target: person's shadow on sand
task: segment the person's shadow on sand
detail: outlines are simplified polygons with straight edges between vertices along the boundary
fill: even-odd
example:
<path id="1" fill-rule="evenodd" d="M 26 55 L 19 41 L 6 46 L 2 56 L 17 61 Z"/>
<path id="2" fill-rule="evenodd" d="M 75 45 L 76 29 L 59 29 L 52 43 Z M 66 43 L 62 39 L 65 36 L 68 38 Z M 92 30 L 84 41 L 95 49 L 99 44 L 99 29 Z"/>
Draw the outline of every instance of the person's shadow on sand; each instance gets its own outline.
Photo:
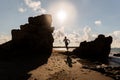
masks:
<path id="1" fill-rule="evenodd" d="M 69 55 L 68 57 L 67 55 L 67 63 L 69 67 L 72 67 L 72 60 Z"/>
<path id="2" fill-rule="evenodd" d="M 66 52 L 67 56 L 66 61 L 65 60 L 66 64 L 68 64 L 69 67 L 72 67 L 72 58 L 71 60 L 70 55 L 68 51 Z"/>

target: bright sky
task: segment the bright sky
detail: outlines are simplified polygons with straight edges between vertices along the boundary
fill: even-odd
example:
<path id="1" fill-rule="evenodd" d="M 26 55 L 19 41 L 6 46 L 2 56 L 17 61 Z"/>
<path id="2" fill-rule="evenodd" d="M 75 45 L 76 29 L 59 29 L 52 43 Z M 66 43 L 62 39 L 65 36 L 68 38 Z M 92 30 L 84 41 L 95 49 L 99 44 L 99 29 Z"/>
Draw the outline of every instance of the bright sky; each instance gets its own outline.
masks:
<path id="1" fill-rule="evenodd" d="M 6 38 L 5 34 L 6 35 L 10 35 L 11 29 L 18 29 L 21 24 L 23 24 L 27 23 L 27 19 L 29 16 L 33 16 L 44 13 L 51 13 L 53 17 L 53 26 L 54 26 L 56 30 L 55 31 L 57 36 L 66 35 L 67 35 L 70 39 L 72 35 L 75 38 L 72 38 L 73 40 L 77 42 L 76 38 L 77 39 L 79 39 L 79 41 L 86 40 L 92 40 L 90 39 L 97 36 L 95 35 L 102 34 L 100 33 L 107 35 L 112 35 L 114 39 L 113 47 L 120 47 L 120 9 L 119 11 L 120 5 L 120 0 L 0 0 L 0 40 L 5 37 L 4 41 Z"/>

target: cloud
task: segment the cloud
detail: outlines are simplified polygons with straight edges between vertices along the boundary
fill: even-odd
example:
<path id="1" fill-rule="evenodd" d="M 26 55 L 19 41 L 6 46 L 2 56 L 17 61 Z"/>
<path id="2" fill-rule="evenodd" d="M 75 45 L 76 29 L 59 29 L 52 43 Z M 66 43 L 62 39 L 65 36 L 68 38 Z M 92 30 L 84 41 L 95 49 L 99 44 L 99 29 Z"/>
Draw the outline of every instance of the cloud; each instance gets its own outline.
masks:
<path id="1" fill-rule="evenodd" d="M 91 28 L 89 27 L 85 27 L 83 30 L 84 34 L 83 38 L 84 40 L 88 40 L 90 37 Z"/>
<path id="2" fill-rule="evenodd" d="M 119 48 L 120 48 L 120 31 L 113 31 L 113 32 L 108 35 L 110 35 L 114 38 L 113 39 L 112 47 Z"/>
<path id="3" fill-rule="evenodd" d="M 12 39 L 11 38 L 9 35 L 8 35 L 0 35 L 0 44 L 4 43 Z"/>
<path id="4" fill-rule="evenodd" d="M 113 33 L 114 37 L 120 38 L 120 31 L 114 31 Z"/>
<path id="5" fill-rule="evenodd" d="M 28 0 L 24 0 L 25 4 L 31 9 L 34 11 L 41 12 L 41 13 L 45 13 L 47 11 L 45 9 L 41 7 L 41 2 L 39 1 Z"/>
<path id="6" fill-rule="evenodd" d="M 101 25 L 102 23 L 102 21 L 101 20 L 97 20 L 93 23 L 96 25 Z"/>
<path id="7" fill-rule="evenodd" d="M 27 10 L 26 9 L 21 7 L 22 8 L 20 8 L 17 10 L 21 13 L 23 13 Z"/>
<path id="8" fill-rule="evenodd" d="M 82 29 L 82 33 L 76 32 L 69 33 L 65 33 L 65 31 L 63 27 L 54 31 L 53 35 L 54 37 L 54 45 L 56 45 L 63 46 L 64 44 L 63 40 L 66 35 L 68 39 L 70 39 L 71 44 L 70 42 L 70 46 L 79 46 L 80 42 L 87 40 L 86 41 L 94 40 L 97 36 L 96 34 L 92 34 L 92 31 L 90 27 L 88 26 L 87 26 Z"/>
<path id="9" fill-rule="evenodd" d="M 81 30 L 80 32 L 65 33 L 65 31 L 63 27 L 56 30 L 55 30 L 53 34 L 54 38 L 54 47 L 55 45 L 59 46 L 57 45 L 62 46 L 64 46 L 64 44 L 63 40 L 66 35 L 69 40 L 70 38 L 70 42 L 71 42 L 69 46 L 79 46 L 80 42 L 82 42 L 86 40 L 87 41 L 91 41 L 96 39 L 94 38 L 97 38 L 99 34 L 93 33 L 92 29 L 88 26 L 86 26 L 82 29 Z M 111 33 L 106 34 L 105 36 L 107 37 L 108 36 L 112 36 L 113 37 L 113 41 L 111 45 L 112 48 L 120 48 L 120 30 L 116 31 L 114 31 Z"/>
<path id="10" fill-rule="evenodd" d="M 62 27 L 54 31 L 53 35 L 54 39 L 54 45 L 63 45 L 63 39 L 65 35 L 64 28 L 65 27 Z"/>

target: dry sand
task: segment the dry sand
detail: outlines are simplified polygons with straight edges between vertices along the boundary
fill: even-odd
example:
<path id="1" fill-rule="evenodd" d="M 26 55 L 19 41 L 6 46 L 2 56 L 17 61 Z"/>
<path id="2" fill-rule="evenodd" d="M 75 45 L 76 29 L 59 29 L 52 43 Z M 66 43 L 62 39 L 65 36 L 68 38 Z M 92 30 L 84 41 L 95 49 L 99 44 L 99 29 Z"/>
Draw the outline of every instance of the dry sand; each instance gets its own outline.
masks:
<path id="1" fill-rule="evenodd" d="M 61 51 L 56 51 L 54 50 L 51 56 L 48 61 L 48 63 L 41 66 L 36 69 L 29 72 L 28 74 L 31 74 L 31 77 L 27 80 L 113 80 L 113 79 L 102 74 L 98 72 L 87 69 L 83 69 L 82 66 L 82 64 L 81 63 L 77 61 L 77 59 L 72 58 L 72 67 L 69 67 L 66 63 L 66 57 L 67 59 L 66 55 L 60 54 Z"/>

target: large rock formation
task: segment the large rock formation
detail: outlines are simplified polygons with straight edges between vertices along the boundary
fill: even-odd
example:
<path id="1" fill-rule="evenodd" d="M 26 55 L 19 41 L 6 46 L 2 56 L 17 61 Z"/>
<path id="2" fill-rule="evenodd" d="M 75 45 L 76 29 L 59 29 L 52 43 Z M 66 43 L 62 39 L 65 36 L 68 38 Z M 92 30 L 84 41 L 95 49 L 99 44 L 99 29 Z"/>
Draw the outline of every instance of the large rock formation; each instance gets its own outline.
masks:
<path id="1" fill-rule="evenodd" d="M 0 67 L 0 69 L 3 71 L 0 71 L 0 79 L 3 80 L 29 80 L 27 79 L 31 76 L 27 73 L 30 71 L 46 63 L 47 63 L 48 59 L 50 56 L 52 52 L 53 43 L 54 39 L 53 38 L 52 33 L 54 29 L 55 28 L 51 27 L 52 19 L 51 15 L 45 14 L 43 15 L 42 15 L 34 17 L 29 17 L 28 19 L 28 23 L 20 26 L 20 29 L 15 29 L 11 31 L 12 36 L 12 40 L 9 41 L 5 43 L 0 45 L 0 60 L 2 67 Z"/>
<path id="2" fill-rule="evenodd" d="M 40 58 L 41 60 L 41 62 L 47 61 L 47 60 L 50 56 L 52 51 L 53 43 L 54 39 L 53 38 L 52 33 L 54 29 L 55 28 L 51 27 L 52 19 L 51 15 L 45 14 L 42 15 L 34 17 L 29 17 L 28 19 L 28 23 L 25 24 L 20 26 L 20 29 L 15 29 L 11 31 L 12 36 L 12 40 L 8 42 L 1 45 L 0 46 L 0 55 L 1 55 L 0 57 L 5 59 L 8 58 L 8 59 L 17 58 L 17 59 L 22 57 L 22 58 L 27 60 L 30 56 L 31 59 L 31 57 L 35 57 L 35 56 Z"/>
<path id="3" fill-rule="evenodd" d="M 111 48 L 112 38 L 111 36 L 107 37 L 105 37 L 105 36 L 101 34 L 102 35 L 97 36 L 99 37 L 97 38 L 93 41 L 89 42 L 83 41 L 85 42 L 81 42 L 79 47 L 73 50 L 73 53 L 79 57 L 81 58 L 88 59 L 94 61 L 106 62 L 107 58 L 108 59 L 110 52 Z"/>

